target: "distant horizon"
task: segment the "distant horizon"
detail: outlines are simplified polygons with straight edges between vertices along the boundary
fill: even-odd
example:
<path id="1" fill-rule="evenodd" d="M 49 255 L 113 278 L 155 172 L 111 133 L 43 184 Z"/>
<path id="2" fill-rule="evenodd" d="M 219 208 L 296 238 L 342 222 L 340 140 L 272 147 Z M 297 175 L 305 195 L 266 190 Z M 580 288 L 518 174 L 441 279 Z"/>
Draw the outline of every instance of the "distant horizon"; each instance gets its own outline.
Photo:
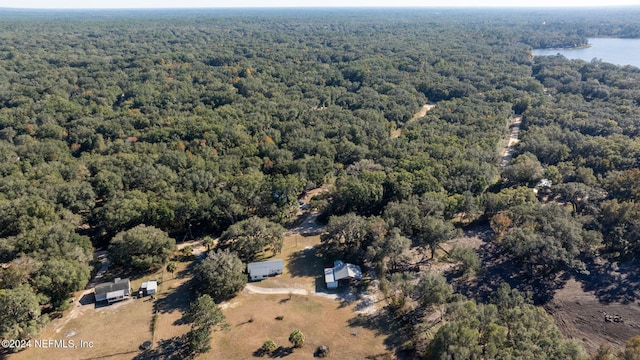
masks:
<path id="1" fill-rule="evenodd" d="M 545 10 L 560 10 L 564 9 L 571 10 L 621 9 L 630 8 L 640 8 L 640 4 L 632 5 L 617 5 L 607 6 L 603 5 L 583 6 L 579 7 L 571 6 L 372 6 L 346 6 L 322 6 L 318 5 L 300 6 L 219 6 L 215 7 L 211 6 L 193 7 L 68 7 L 60 7 L 56 8 L 52 7 L 22 7 L 0 6 L 0 10 L 22 10 L 27 11 L 31 10 L 35 11 L 50 10 L 54 11 L 77 10 L 231 10 L 238 9 L 236 10 L 287 9 L 364 9 L 394 9 L 401 10 L 422 9 L 426 10 L 431 9 L 435 10 L 440 9 L 447 10 L 462 9 L 503 9 L 524 10 L 528 9 Z"/>
<path id="2" fill-rule="evenodd" d="M 534 8 L 601 8 L 640 7 L 640 0 L 585 0 L 581 1 L 573 0 L 524 0 L 517 3 L 505 0 L 487 0 L 479 2 L 471 0 L 449 0 L 446 5 L 432 0 L 339 0 L 309 1 L 301 3 L 294 0 L 183 0 L 112 0 L 108 2 L 91 0 L 1 0 L 0 9 L 31 10 L 93 10 L 172 9 L 241 9 L 253 8 L 257 9 L 268 8 L 423 8 Z"/>

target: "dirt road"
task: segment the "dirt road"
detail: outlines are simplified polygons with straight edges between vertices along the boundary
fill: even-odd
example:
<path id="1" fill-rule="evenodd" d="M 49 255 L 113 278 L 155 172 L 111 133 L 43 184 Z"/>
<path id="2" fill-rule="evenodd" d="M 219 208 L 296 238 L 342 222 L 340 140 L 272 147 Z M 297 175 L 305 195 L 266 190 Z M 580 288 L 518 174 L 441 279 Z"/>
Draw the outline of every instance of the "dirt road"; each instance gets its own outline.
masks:
<path id="1" fill-rule="evenodd" d="M 406 122 L 405 126 L 410 123 L 414 122 L 423 117 L 426 116 L 427 112 L 434 108 L 436 104 L 426 104 L 415 114 L 414 114 L 412 118 Z M 392 131 L 391 136 L 392 139 L 399 137 L 402 133 L 402 128 L 399 128 Z"/>
<path id="2" fill-rule="evenodd" d="M 507 166 L 513 155 L 513 146 L 519 142 L 519 134 L 522 117 L 520 116 L 515 116 L 512 120 L 510 126 L 510 131 L 506 139 L 506 144 L 501 153 L 502 160 L 501 165 L 502 167 Z"/>

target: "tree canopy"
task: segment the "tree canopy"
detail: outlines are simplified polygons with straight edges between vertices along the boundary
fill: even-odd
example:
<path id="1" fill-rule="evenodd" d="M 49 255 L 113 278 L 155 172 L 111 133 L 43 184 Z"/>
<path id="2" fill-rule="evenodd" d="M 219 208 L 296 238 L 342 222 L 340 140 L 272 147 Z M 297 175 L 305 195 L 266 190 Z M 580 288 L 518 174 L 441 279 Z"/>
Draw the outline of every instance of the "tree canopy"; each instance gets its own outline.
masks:
<path id="1" fill-rule="evenodd" d="M 640 38 L 637 9 L 551 11 L 438 9 L 406 10 L 354 9 L 301 11 L 293 9 L 192 12 L 140 11 L 132 14 L 4 11 L 0 15 L 0 274 L 0 297 L 19 314 L 1 324 L 10 336 L 29 336 L 38 326 L 42 309 L 62 309 L 70 293 L 87 285 L 93 251 L 109 249 L 113 263 L 126 271 L 147 271 L 164 267 L 180 238 L 220 235 L 221 251 L 212 252 L 194 271 L 200 291 L 219 301 L 237 292 L 246 282 L 243 263 L 282 251 L 283 226 L 295 222 L 300 197 L 321 185 L 326 191 L 312 204 L 329 223 L 323 236 L 324 256 L 378 265 L 380 282 L 405 301 L 415 285 L 444 288 L 442 281 L 421 275 L 413 253 L 434 255 L 466 225 L 490 225 L 498 252 L 532 277 L 552 277 L 564 272 L 584 273 L 591 257 L 602 255 L 606 261 L 627 261 L 640 255 L 639 162 L 640 70 L 631 66 L 618 66 L 598 60 L 588 62 L 559 56 L 535 57 L 533 48 L 585 46 L 589 37 Z M 450 321 L 431 351 L 444 356 L 460 342 L 529 351 L 527 347 L 482 338 L 489 335 L 504 338 L 503 322 L 481 332 L 476 325 Z M 521 116 L 519 139 L 507 166 L 501 166 L 501 153 L 514 115 Z M 451 252 L 467 271 L 478 266 L 472 252 Z M 528 307 L 526 317 L 541 318 L 541 332 L 548 322 Z M 486 305 L 469 312 L 474 320 L 491 305 Z M 206 332 L 192 332 L 193 339 L 206 340 Z M 539 348 L 517 356 L 538 356 Z M 460 356 L 473 357 L 476 346 Z M 551 186 L 538 186 L 541 179 L 550 180 Z"/>
<path id="2" fill-rule="evenodd" d="M 111 244 L 109 248 L 110 258 L 114 264 L 134 269 L 140 271 L 147 271 L 161 268 L 167 263 L 175 248 L 175 240 L 165 232 L 152 226 L 140 225 L 119 233 L 111 240 Z"/>
<path id="3" fill-rule="evenodd" d="M 262 218 L 254 217 L 236 223 L 230 226 L 221 236 L 219 240 L 219 247 L 226 248 L 235 253 L 245 262 L 249 262 L 255 260 L 262 252 L 269 251 L 274 255 L 281 252 L 283 244 L 285 230 L 281 225 Z"/>
<path id="4" fill-rule="evenodd" d="M 245 266 L 235 253 L 230 252 L 226 249 L 222 250 L 219 249 L 208 253 L 207 257 L 194 268 L 194 284 L 201 293 L 210 295 L 216 301 L 220 301 L 229 298 L 243 288 L 247 281 L 247 277 L 245 273 Z"/>

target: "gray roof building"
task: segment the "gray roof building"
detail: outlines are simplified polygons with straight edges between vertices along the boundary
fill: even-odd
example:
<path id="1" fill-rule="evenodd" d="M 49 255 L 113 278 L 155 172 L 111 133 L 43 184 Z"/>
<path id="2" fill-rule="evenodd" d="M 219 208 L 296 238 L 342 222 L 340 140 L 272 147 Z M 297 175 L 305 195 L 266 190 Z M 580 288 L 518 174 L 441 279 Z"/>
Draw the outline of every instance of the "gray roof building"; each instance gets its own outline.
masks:
<path id="1" fill-rule="evenodd" d="M 362 272 L 360 267 L 356 265 L 348 263 L 345 263 L 340 260 L 335 260 L 333 268 L 325 268 L 324 272 L 325 282 L 328 289 L 334 289 L 338 287 L 339 280 L 348 279 L 362 280 Z"/>
<path id="2" fill-rule="evenodd" d="M 130 281 L 128 278 L 124 279 L 116 278 L 112 282 L 106 283 L 102 283 L 95 286 L 94 290 L 96 302 L 106 301 L 110 303 L 123 300 L 129 297 L 131 292 L 130 285 Z"/>
<path id="3" fill-rule="evenodd" d="M 249 263 L 247 266 L 247 270 L 251 281 L 255 281 L 264 279 L 270 276 L 281 274 L 283 273 L 284 265 L 283 260 L 279 259 L 267 261 Z"/>

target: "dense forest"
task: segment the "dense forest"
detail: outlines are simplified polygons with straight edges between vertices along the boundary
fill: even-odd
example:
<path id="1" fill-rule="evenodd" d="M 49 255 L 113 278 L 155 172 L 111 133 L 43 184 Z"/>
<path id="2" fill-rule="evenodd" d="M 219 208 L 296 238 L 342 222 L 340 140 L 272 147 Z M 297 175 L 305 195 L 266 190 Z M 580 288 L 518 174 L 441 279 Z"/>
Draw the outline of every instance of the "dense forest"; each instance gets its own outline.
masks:
<path id="1" fill-rule="evenodd" d="M 417 248 L 428 258 L 441 243 L 458 235 L 463 227 L 490 224 L 498 253 L 513 263 L 521 278 L 554 278 L 567 273 L 584 275 L 596 255 L 608 261 L 631 261 L 640 255 L 640 91 L 640 68 L 567 59 L 561 56 L 533 57 L 531 49 L 586 45 L 588 37 L 640 38 L 639 9 L 598 11 L 380 10 L 313 10 L 232 10 L 168 12 L 2 12 L 0 22 L 0 309 L 0 334 L 3 339 L 33 337 L 51 313 L 65 309 L 72 292 L 84 288 L 91 276 L 94 250 L 109 249 L 114 263 L 132 271 L 146 271 L 164 266 L 177 239 L 222 235 L 218 254 L 236 253 L 245 262 L 267 247 L 277 253 L 278 235 L 295 218 L 301 193 L 324 185 L 329 191 L 312 202 L 328 225 L 322 239 L 328 253 L 376 268 L 399 316 L 409 330 L 410 344 L 402 350 L 429 359 L 470 358 L 579 358 L 585 354 L 578 343 L 564 340 L 550 318 L 537 306 L 548 300 L 546 289 L 527 287 L 533 298 L 503 285 L 484 297 L 455 291 L 441 275 L 414 271 L 408 251 Z M 501 168 L 500 150 L 514 115 L 522 116 L 521 140 L 509 165 Z M 461 250 L 451 255 L 462 262 L 461 273 L 480 271 L 477 254 Z M 442 321 L 434 327 L 419 313 L 435 306 L 446 306 Z M 242 236 L 252 225 L 275 235 L 264 241 Z M 436 105 L 423 118 L 412 118 L 424 104 Z M 553 185 L 534 194 L 532 187 L 547 178 Z"/>

